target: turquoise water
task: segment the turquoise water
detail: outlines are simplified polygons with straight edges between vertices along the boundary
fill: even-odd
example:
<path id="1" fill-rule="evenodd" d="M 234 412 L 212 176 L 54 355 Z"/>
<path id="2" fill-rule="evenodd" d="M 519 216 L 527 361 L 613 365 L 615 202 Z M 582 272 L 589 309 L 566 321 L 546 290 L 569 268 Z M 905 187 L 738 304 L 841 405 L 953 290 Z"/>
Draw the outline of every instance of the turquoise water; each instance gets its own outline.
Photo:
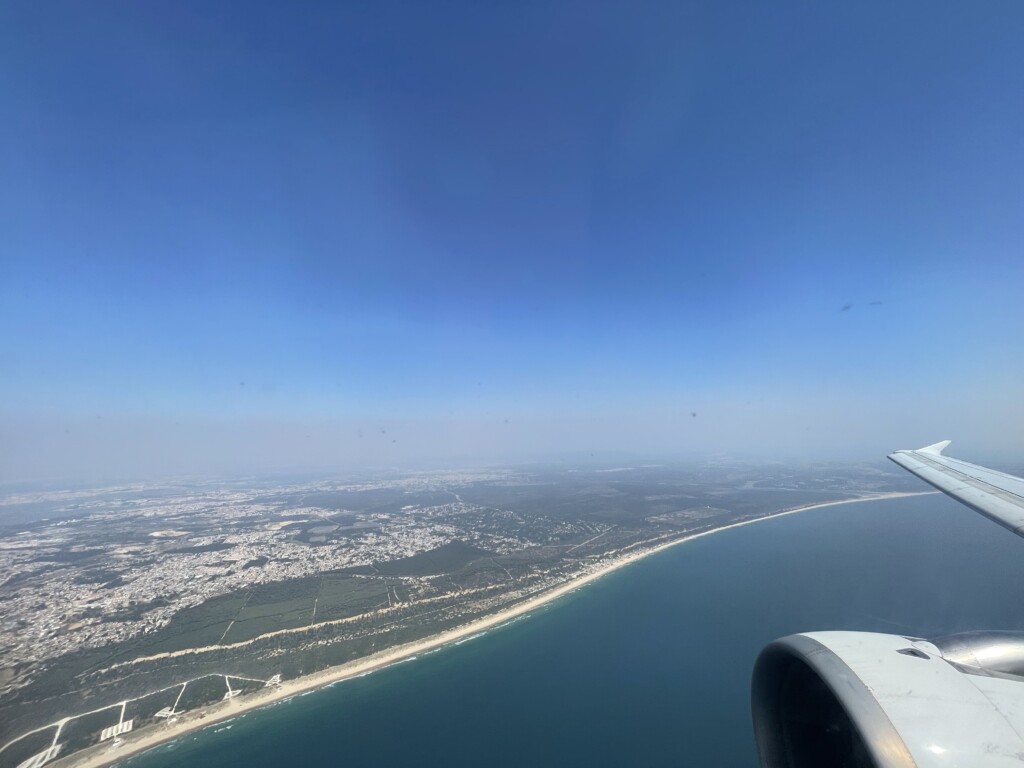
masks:
<path id="1" fill-rule="evenodd" d="M 1024 628 L 1024 541 L 940 495 L 826 508 L 727 531 L 682 545 L 623 569 L 508 626 L 462 644 L 220 724 L 126 762 L 133 768 L 162 768 L 185 763 L 214 766 L 345 765 L 442 765 L 446 766 L 597 765 L 757 766 L 747 698 L 750 674 L 758 650 L 772 639 L 793 632 L 820 629 L 857 629 L 929 636 L 974 628 Z"/>

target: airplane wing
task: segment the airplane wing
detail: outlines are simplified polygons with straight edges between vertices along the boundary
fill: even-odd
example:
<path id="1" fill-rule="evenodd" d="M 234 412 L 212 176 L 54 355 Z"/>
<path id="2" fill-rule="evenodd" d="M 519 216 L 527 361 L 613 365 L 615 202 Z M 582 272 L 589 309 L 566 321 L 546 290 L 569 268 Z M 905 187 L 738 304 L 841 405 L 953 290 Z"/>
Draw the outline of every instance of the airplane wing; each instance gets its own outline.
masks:
<path id="1" fill-rule="evenodd" d="M 942 455 L 942 451 L 951 443 L 947 440 L 916 450 L 901 450 L 887 456 L 890 460 L 962 503 L 1019 535 L 1024 537 L 1024 479 Z"/>

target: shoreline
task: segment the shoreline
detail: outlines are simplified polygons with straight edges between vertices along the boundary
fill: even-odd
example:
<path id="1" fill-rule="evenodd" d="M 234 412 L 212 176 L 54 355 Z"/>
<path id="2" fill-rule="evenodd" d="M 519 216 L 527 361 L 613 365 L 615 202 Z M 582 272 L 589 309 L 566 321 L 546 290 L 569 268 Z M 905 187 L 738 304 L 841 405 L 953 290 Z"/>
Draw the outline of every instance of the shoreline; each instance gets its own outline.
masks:
<path id="1" fill-rule="evenodd" d="M 138 738 L 127 737 L 121 746 L 95 745 L 47 763 L 62 768 L 105 768 L 191 733 L 339 682 L 368 674 L 398 663 L 411 660 L 420 654 L 463 642 L 533 611 L 634 562 L 675 546 L 720 532 L 815 509 L 848 504 L 934 494 L 939 491 L 893 492 L 813 504 L 780 511 L 683 536 L 615 559 L 599 568 L 489 615 L 425 638 L 388 649 L 341 665 L 283 682 L 279 686 L 204 707 L 181 717 L 173 724 L 150 726 L 138 733 Z"/>

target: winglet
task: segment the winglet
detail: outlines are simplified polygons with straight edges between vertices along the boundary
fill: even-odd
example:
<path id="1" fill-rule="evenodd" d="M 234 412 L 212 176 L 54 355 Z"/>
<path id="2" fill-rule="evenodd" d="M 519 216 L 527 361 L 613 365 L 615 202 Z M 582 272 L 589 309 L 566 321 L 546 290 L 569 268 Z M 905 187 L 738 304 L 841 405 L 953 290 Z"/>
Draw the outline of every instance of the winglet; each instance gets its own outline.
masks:
<path id="1" fill-rule="evenodd" d="M 933 455 L 941 455 L 943 451 L 952 442 L 949 440 L 944 440 L 917 450 L 916 452 Z"/>

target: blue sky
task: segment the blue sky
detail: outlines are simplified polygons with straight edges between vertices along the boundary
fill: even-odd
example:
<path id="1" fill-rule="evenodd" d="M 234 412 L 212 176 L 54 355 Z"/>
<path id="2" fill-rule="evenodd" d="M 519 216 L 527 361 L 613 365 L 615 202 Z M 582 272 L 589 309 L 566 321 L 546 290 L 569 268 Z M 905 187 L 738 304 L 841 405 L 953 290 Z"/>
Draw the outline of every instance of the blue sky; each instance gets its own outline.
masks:
<path id="1" fill-rule="evenodd" d="M 959 438 L 968 451 L 1001 451 L 1020 446 L 1024 257 L 1024 7 L 1017 3 L 687 3 L 47 3 L 13 2 L 0 9 L 0 405 L 0 479 L 480 462 L 611 454 L 654 456 L 726 451 L 774 455 L 871 455 L 942 437 Z"/>

